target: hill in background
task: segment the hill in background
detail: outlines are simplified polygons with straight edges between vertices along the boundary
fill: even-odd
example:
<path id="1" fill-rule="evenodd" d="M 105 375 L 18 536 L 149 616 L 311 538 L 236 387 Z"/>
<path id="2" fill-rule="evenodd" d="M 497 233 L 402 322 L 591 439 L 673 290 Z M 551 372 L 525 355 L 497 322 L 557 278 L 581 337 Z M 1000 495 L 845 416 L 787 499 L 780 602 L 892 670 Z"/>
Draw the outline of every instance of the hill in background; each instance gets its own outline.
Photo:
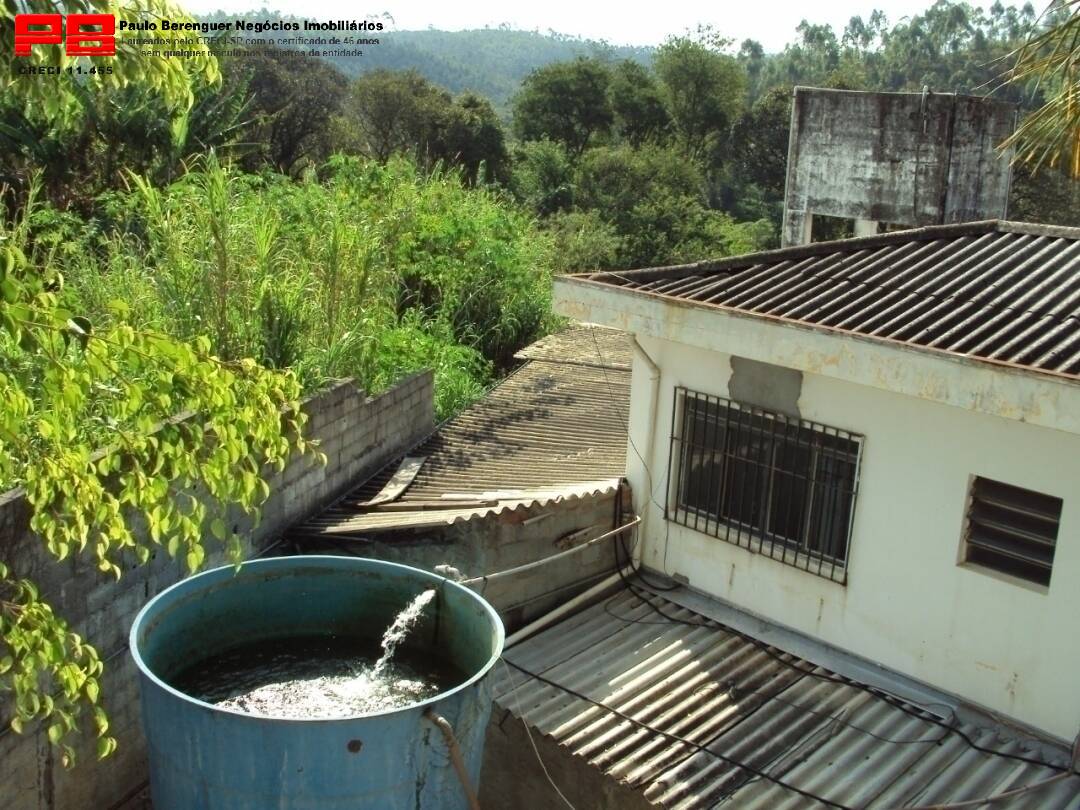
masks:
<path id="1" fill-rule="evenodd" d="M 378 46 L 367 49 L 364 56 L 352 59 L 335 59 L 334 63 L 346 74 L 354 76 L 373 69 L 416 70 L 429 80 L 455 93 L 470 90 L 487 97 L 499 108 L 504 108 L 527 73 L 541 66 L 582 56 L 604 56 L 611 59 L 631 59 L 645 63 L 650 59 L 651 48 L 620 46 L 551 33 L 547 34 L 500 28 L 452 32 L 435 30 L 417 31 L 394 31 L 382 34 Z"/>
<path id="2" fill-rule="evenodd" d="M 549 32 L 525 31 L 500 27 L 460 31 L 423 30 L 411 31 L 392 30 L 361 35 L 379 39 L 379 45 L 366 47 L 362 57 L 337 57 L 327 60 L 351 78 L 376 69 L 415 70 L 430 81 L 456 94 L 471 90 L 489 99 L 500 113 L 506 114 L 509 101 L 526 75 L 538 67 L 583 56 L 601 56 L 612 60 L 631 59 L 646 64 L 650 59 L 653 48 L 641 46 L 615 46 L 608 43 Z M 300 18 L 263 10 L 241 14 L 217 12 L 199 18 L 208 22 L 242 19 L 257 21 L 269 19 L 296 20 Z"/>

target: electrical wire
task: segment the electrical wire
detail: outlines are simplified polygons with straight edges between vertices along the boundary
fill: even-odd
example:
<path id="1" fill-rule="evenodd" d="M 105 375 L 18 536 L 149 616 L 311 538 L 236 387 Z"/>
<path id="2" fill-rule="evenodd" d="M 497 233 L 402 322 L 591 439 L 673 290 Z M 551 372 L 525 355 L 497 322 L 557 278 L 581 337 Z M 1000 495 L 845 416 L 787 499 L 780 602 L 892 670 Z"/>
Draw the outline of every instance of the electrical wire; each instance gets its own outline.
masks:
<path id="1" fill-rule="evenodd" d="M 957 729 L 911 711 L 907 712 L 920 719 L 938 723 L 945 730 L 941 737 L 909 740 L 901 740 L 886 738 L 831 715 L 783 699 L 774 694 L 766 700 L 775 700 L 798 709 L 822 716 L 887 743 L 900 744 L 938 744 L 951 732 L 958 734 L 973 748 L 993 755 L 1030 762 L 1045 767 L 1060 770 L 1054 776 L 1001 793 L 981 798 L 950 803 L 901 808 L 897 810 L 964 810 L 1016 797 L 1068 778 L 1076 773 L 1070 768 L 1062 768 L 1047 763 L 978 746 Z M 696 752 L 707 754 L 749 773 L 755 778 L 764 780 L 830 807 L 846 810 L 854 809 L 805 790 L 757 768 L 708 748 L 715 741 L 715 737 L 703 744 L 685 738 L 659 729 L 573 689 L 532 671 L 504 656 L 500 659 L 506 669 L 507 665 L 536 680 L 582 700 L 650 733 L 689 747 Z M 868 686 L 831 676 L 825 680 L 834 680 L 866 691 L 890 703 L 899 699 Z M 668 620 L 692 626 L 722 628 L 716 623 L 690 622 L 665 615 Z M 513 682 L 507 670 L 507 677 L 515 694 L 519 715 L 528 729 Z M 817 673 L 790 665 L 805 676 L 816 676 Z M 530 733 L 529 738 L 542 768 L 547 773 Z M 548 775 L 549 780 L 558 793 L 558 788 Z M 651 603 L 636 594 L 643 601 L 655 608 Z M 723 802 L 722 798 L 714 807 Z M 732 630 L 724 625 L 724 630 Z"/>
<path id="2" fill-rule="evenodd" d="M 1050 769 L 1060 773 L 1074 773 L 1073 767 L 1054 764 L 1034 757 L 1000 751 L 980 745 L 962 730 L 953 725 L 956 721 L 955 713 L 948 723 L 928 711 L 913 709 L 909 702 L 878 688 L 834 675 L 816 668 L 812 670 L 805 669 L 779 655 L 772 647 L 747 634 L 725 625 L 726 630 L 752 644 L 783 665 L 803 674 L 822 680 L 841 684 L 862 690 L 915 718 L 929 722 L 943 728 L 946 734 L 955 734 L 974 750 L 994 756 L 1018 761 Z M 697 622 L 691 622 L 668 615 L 639 592 L 618 563 L 618 546 L 622 546 L 623 552 L 632 569 L 632 576 L 636 576 L 648 587 L 655 591 L 666 592 L 678 590 L 681 586 L 666 586 L 651 582 L 646 578 L 640 565 L 634 563 L 622 537 L 612 539 L 616 546 L 616 567 L 626 588 L 665 620 L 692 626 L 715 626 Z M 630 446 L 646 471 L 650 482 L 655 480 L 648 464 L 634 442 L 623 414 L 615 405 L 604 362 L 604 356 L 594 331 L 589 331 L 591 336 L 613 407 L 626 431 Z M 655 500 L 655 485 L 649 495 L 650 502 L 662 511 L 666 510 Z"/>
<path id="3" fill-rule="evenodd" d="M 770 657 L 792 670 L 813 678 L 855 688 L 864 691 L 915 718 L 939 726 L 949 734 L 954 734 L 974 750 L 997 757 L 1023 762 L 1063 773 L 1073 772 L 1071 767 L 1059 765 L 1034 757 L 997 750 L 980 745 L 962 730 L 927 711 L 914 708 L 905 700 L 876 687 L 829 673 L 818 668 L 806 669 L 786 659 L 768 644 L 727 625 L 723 625 L 723 629 L 752 644 Z M 624 576 L 624 581 L 631 593 L 660 616 L 669 621 L 689 626 L 720 626 L 715 624 L 689 621 L 667 614 L 648 598 L 651 594 L 644 594 Z"/>
<path id="4" fill-rule="evenodd" d="M 807 798 L 838 810 L 855 810 L 847 806 L 830 800 L 805 790 L 750 765 L 710 749 L 703 745 L 675 734 L 659 729 L 575 690 L 531 671 L 504 656 L 501 661 L 527 676 L 599 708 L 627 722 L 653 734 L 704 753 L 724 762 Z"/>
<path id="5" fill-rule="evenodd" d="M 549 783 L 561 800 L 572 810 L 576 810 L 573 804 L 569 801 L 556 784 L 548 771 L 532 736 L 531 729 L 520 704 L 520 697 L 517 693 L 517 688 L 512 679 L 505 656 L 501 656 L 500 660 L 504 668 L 504 672 L 511 687 L 511 691 L 514 697 L 519 716 L 525 729 L 526 735 L 543 773 Z"/>
<path id="6" fill-rule="evenodd" d="M 816 669 L 806 669 L 780 655 L 769 645 L 730 626 L 723 625 L 723 629 L 745 640 L 788 668 L 807 676 L 859 689 L 897 708 L 913 717 L 937 725 L 946 731 L 941 738 L 950 733 L 957 735 L 972 749 L 995 756 L 1024 762 L 1064 773 L 1073 772 L 1070 767 L 1055 764 L 1033 757 L 996 750 L 979 745 L 964 732 L 952 724 L 957 721 L 954 713 L 949 722 L 943 721 L 927 710 L 913 709 L 909 702 L 878 688 Z M 668 591 L 678 590 L 681 586 L 655 588 L 642 574 L 640 566 L 635 566 L 622 538 L 612 538 L 616 545 L 616 568 L 625 587 L 642 602 L 666 621 L 693 627 L 722 627 L 718 623 L 687 620 L 667 614 L 647 597 L 653 594 L 643 594 L 626 574 L 619 562 L 619 547 L 632 568 L 632 576 L 636 576 L 649 587 L 655 590 Z M 605 603 L 605 612 L 616 618 L 622 618 L 612 614 Z M 629 621 L 652 624 L 657 623 L 623 619 Z"/>
<path id="7" fill-rule="evenodd" d="M 946 738 L 948 732 L 944 731 L 937 737 L 922 737 L 915 739 L 905 739 L 887 738 L 855 724 L 846 721 L 839 715 L 831 715 L 785 699 L 779 696 L 804 677 L 813 673 L 800 667 L 795 667 L 801 676 L 794 681 L 785 684 L 770 694 L 763 695 L 756 690 L 752 693 L 760 697 L 757 709 L 774 700 L 801 711 L 823 717 L 830 722 L 839 724 L 883 742 L 894 744 L 937 744 Z M 648 621 L 619 615 L 611 611 L 611 603 L 622 594 L 617 593 L 604 602 L 604 612 L 616 619 L 627 623 L 653 625 L 671 624 L 674 617 L 665 616 L 662 621 Z M 728 629 L 718 623 L 709 621 L 701 622 L 691 622 L 679 619 L 679 621 L 690 626 L 718 629 Z M 704 744 L 709 745 L 733 729 L 738 723 L 722 729 Z M 627 589 L 634 593 L 640 601 L 646 601 L 633 590 L 633 585 L 624 579 Z M 615 550 L 617 571 L 622 569 L 618 562 L 618 549 Z M 740 723 L 753 715 L 751 711 Z"/>
<path id="8" fill-rule="evenodd" d="M 589 329 L 590 335 L 613 410 L 617 415 L 627 437 L 629 445 L 645 470 L 649 483 L 656 480 L 649 465 L 636 445 L 630 432 L 628 421 L 616 405 L 612 386 L 607 374 L 606 360 L 597 338 L 595 329 Z M 627 553 L 627 558 L 638 576 L 650 587 L 658 591 L 670 591 L 678 589 L 679 585 L 667 586 L 650 582 L 644 575 L 640 566 L 634 564 L 632 556 Z M 660 484 L 654 484 L 649 493 L 649 501 L 666 516 L 666 508 L 656 500 L 655 493 Z M 668 532 L 671 525 L 665 521 Z M 667 546 L 665 543 L 665 554 Z"/>

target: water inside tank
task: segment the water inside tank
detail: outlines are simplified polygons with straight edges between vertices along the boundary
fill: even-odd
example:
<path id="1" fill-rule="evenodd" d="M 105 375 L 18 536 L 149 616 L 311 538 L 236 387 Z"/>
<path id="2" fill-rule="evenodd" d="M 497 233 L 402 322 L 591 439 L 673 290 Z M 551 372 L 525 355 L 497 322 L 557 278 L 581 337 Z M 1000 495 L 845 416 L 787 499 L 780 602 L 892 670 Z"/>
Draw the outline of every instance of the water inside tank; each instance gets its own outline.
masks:
<path id="1" fill-rule="evenodd" d="M 330 635 L 295 636 L 266 640 L 237 646 L 188 666 L 169 679 L 171 685 L 188 695 L 223 708 L 282 719 L 330 719 L 387 711 L 428 699 L 464 681 L 465 677 L 433 652 L 400 647 L 435 594 L 431 589 L 418 595 L 389 625 L 378 644 L 369 637 Z"/>

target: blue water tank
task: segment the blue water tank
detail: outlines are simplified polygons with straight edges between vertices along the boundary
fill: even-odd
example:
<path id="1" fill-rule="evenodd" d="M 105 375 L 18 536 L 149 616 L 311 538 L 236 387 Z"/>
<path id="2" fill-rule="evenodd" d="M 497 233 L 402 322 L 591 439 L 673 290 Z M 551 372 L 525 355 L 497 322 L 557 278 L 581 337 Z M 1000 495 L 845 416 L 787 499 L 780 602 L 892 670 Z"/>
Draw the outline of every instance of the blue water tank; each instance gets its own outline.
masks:
<path id="1" fill-rule="evenodd" d="M 160 593 L 143 608 L 133 624 L 129 645 L 140 672 L 143 723 L 148 743 L 152 797 L 155 810 L 317 810 L 370 808 L 411 810 L 468 808 L 467 798 L 454 769 L 444 737 L 423 712 L 429 707 L 452 723 L 474 788 L 479 779 L 484 739 L 491 706 L 491 670 L 503 650 L 504 631 L 496 611 L 473 591 L 435 574 L 393 563 L 352 557 L 298 556 L 257 560 L 196 575 Z M 275 719 L 218 708 L 171 687 L 170 680 L 194 662 L 252 642 L 322 634 L 379 638 L 405 604 L 428 587 L 438 592 L 406 644 L 435 652 L 468 679 L 428 700 L 383 713 L 336 719 Z"/>

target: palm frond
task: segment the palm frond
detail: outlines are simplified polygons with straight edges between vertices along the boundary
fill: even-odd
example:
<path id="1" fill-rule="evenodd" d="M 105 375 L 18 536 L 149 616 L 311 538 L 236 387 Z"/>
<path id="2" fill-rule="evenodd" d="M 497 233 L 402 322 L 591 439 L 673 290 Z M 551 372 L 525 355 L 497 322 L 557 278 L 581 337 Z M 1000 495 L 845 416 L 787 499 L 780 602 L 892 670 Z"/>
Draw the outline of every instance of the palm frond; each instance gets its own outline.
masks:
<path id="1" fill-rule="evenodd" d="M 1015 61 L 1007 81 L 1017 84 L 1033 82 L 1036 89 L 1045 88 L 1048 94 L 1045 104 L 1025 118 L 1022 124 L 1002 145 L 1003 149 L 1015 149 L 1013 161 L 1028 164 L 1034 171 L 1044 166 L 1053 168 L 1062 167 L 1072 178 L 1080 178 L 1080 0 L 1054 0 L 1042 15 L 1041 24 L 1025 43 L 1014 52 Z"/>

